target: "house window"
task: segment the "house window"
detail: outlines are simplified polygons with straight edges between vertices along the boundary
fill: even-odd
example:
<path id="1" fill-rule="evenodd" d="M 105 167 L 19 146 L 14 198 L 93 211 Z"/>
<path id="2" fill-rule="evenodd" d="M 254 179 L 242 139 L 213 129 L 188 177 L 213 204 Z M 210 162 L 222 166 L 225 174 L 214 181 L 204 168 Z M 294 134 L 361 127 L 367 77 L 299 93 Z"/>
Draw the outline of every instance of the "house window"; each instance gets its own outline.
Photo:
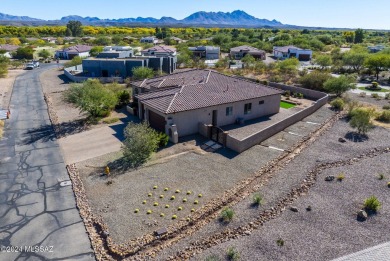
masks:
<path id="1" fill-rule="evenodd" d="M 226 107 L 226 116 L 231 116 L 233 113 L 233 108 L 231 105 L 230 107 Z"/>
<path id="2" fill-rule="evenodd" d="M 264 104 L 264 100 L 260 100 L 259 103 L 259 105 Z"/>
<path id="3" fill-rule="evenodd" d="M 252 103 L 248 103 L 244 105 L 244 114 L 250 114 L 251 112 Z"/>

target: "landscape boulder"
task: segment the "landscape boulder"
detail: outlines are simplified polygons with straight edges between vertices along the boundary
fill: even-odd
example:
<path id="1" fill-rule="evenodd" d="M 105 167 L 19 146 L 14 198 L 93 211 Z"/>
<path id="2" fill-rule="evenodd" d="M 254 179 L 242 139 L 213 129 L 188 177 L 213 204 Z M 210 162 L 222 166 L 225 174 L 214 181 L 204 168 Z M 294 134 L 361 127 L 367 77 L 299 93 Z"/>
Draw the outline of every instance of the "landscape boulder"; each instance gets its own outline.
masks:
<path id="1" fill-rule="evenodd" d="M 327 176 L 326 178 L 325 176 L 325 181 L 332 181 L 336 178 L 333 176 Z"/>
<path id="2" fill-rule="evenodd" d="M 357 214 L 357 216 L 358 220 L 365 221 L 368 217 L 368 216 L 367 212 L 363 210 L 359 210 Z"/>

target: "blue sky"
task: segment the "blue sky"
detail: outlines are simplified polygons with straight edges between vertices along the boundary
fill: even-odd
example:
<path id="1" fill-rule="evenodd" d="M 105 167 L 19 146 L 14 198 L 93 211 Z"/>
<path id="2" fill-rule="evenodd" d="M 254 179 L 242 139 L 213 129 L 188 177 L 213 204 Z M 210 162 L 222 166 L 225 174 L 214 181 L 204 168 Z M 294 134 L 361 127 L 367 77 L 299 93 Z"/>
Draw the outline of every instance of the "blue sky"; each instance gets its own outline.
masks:
<path id="1" fill-rule="evenodd" d="M 177 19 L 181 19 L 197 11 L 218 11 L 229 12 L 239 9 L 259 18 L 274 19 L 286 24 L 306 26 L 336 27 L 386 29 L 390 29 L 390 20 L 389 16 L 390 0 L 324 0 L 320 1 L 312 0 L 297 0 L 293 1 L 285 0 L 146 0 L 117 0 L 113 1 L 101 0 L 7 0 L 0 0 L 0 12 L 13 15 L 22 15 L 45 19 L 56 19 L 66 15 L 96 16 L 100 18 L 112 18 L 145 17 L 149 16 L 157 18 L 164 16 L 170 16 Z"/>

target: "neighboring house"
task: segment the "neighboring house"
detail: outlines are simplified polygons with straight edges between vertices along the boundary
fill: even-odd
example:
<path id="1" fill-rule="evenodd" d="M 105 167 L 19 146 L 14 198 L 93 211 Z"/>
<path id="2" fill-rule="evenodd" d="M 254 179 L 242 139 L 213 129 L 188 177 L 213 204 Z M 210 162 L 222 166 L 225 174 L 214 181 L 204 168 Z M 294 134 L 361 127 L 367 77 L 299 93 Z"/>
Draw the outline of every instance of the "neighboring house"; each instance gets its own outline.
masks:
<path id="1" fill-rule="evenodd" d="M 277 46 L 273 47 L 273 54 L 275 58 L 280 59 L 285 59 L 295 57 L 299 60 L 302 61 L 310 61 L 312 58 L 312 50 L 308 49 L 303 49 L 290 45 L 291 46 L 287 46 L 279 47 Z"/>
<path id="2" fill-rule="evenodd" d="M 176 37 L 172 36 L 174 37 L 170 37 L 170 40 L 174 41 L 177 45 L 178 44 L 186 42 L 186 41 L 180 38 Z"/>
<path id="3" fill-rule="evenodd" d="M 3 53 L 2 55 L 9 58 L 12 58 L 12 52 L 14 52 L 20 47 L 16 45 L 4 44 L 2 45 L 0 45 L 0 49 Z"/>
<path id="4" fill-rule="evenodd" d="M 97 56 L 97 58 L 128 58 L 133 56 L 133 49 L 129 46 L 107 46 L 103 48 L 103 52 L 99 53 Z"/>
<path id="5" fill-rule="evenodd" d="M 199 132 L 200 126 L 204 125 L 223 126 L 245 120 L 249 120 L 278 113 L 280 108 L 281 90 L 234 77 L 224 75 L 212 70 L 199 70 L 195 69 L 141 81 L 132 82 L 134 98 L 138 103 L 137 113 L 140 119 L 145 120 L 154 128 L 167 134 L 173 142 L 177 142 L 179 137 L 195 134 Z"/>
<path id="6" fill-rule="evenodd" d="M 176 57 L 167 57 L 145 56 L 134 56 L 129 58 L 87 58 L 82 61 L 83 71 L 83 76 L 90 77 L 120 77 L 124 78 L 131 77 L 133 68 L 138 67 L 146 67 L 151 68 L 156 71 L 165 72 L 163 73 L 171 74 L 176 68 Z"/>
<path id="7" fill-rule="evenodd" d="M 55 44 L 56 42 L 56 38 L 48 37 L 45 37 L 41 38 L 41 39 L 48 43 L 50 43 Z"/>
<path id="8" fill-rule="evenodd" d="M 219 59 L 220 53 L 220 47 L 210 46 L 198 46 L 196 47 L 189 47 L 189 49 L 192 53 L 194 57 L 205 58 L 203 59 L 210 60 L 214 60 Z"/>
<path id="9" fill-rule="evenodd" d="M 72 59 L 77 56 L 81 57 L 82 58 L 89 57 L 90 55 L 89 53 L 92 48 L 92 46 L 84 45 L 76 45 L 64 49 L 62 50 L 57 50 L 55 54 L 55 58 L 64 59 Z"/>
<path id="10" fill-rule="evenodd" d="M 160 41 L 156 38 L 157 37 L 151 36 L 147 37 L 142 37 L 140 40 L 141 43 L 145 43 L 156 44 Z"/>
<path id="11" fill-rule="evenodd" d="M 235 47 L 230 49 L 230 56 L 232 59 L 241 60 L 245 55 L 249 54 L 255 58 L 256 59 L 266 60 L 266 52 L 253 47 L 244 45 L 244 46 Z"/>
<path id="12" fill-rule="evenodd" d="M 144 56 L 150 56 L 163 57 L 172 56 L 176 56 L 176 49 L 171 47 L 158 45 L 141 51 L 141 54 Z"/>
<path id="13" fill-rule="evenodd" d="M 375 46 L 369 46 L 367 47 L 369 51 L 369 52 L 374 53 L 376 53 L 381 51 L 386 48 L 382 45 L 377 45 Z"/>

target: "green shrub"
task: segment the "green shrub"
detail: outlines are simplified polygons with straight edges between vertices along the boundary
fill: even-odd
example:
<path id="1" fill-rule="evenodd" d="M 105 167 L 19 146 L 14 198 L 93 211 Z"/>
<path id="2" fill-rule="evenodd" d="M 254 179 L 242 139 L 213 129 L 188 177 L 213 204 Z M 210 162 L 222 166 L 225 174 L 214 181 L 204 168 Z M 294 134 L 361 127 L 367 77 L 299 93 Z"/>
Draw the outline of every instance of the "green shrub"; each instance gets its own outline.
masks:
<path id="1" fill-rule="evenodd" d="M 160 147 L 164 147 L 168 144 L 169 140 L 169 136 L 166 134 L 162 132 L 156 132 L 156 138 L 158 141 L 158 146 Z"/>
<path id="2" fill-rule="evenodd" d="M 122 148 L 125 162 L 132 167 L 137 167 L 143 164 L 150 158 L 151 154 L 157 150 L 160 141 L 156 137 L 156 133 L 154 129 L 150 128 L 148 124 L 144 122 L 138 124 L 130 122 L 126 128 L 124 132 L 125 138 Z"/>
<path id="3" fill-rule="evenodd" d="M 281 239 L 279 239 L 276 241 L 277 245 L 281 247 L 284 246 L 284 240 L 280 238 Z"/>
<path id="4" fill-rule="evenodd" d="M 375 112 L 375 110 L 370 108 L 358 107 L 351 112 L 351 119 L 349 123 L 352 128 L 357 128 L 359 134 L 366 134 L 368 131 L 372 126 L 371 119 Z"/>
<path id="5" fill-rule="evenodd" d="M 390 110 L 390 105 L 385 105 L 381 108 L 385 110 Z"/>
<path id="6" fill-rule="evenodd" d="M 227 257 L 229 260 L 236 261 L 240 259 L 240 253 L 233 247 L 229 247 L 227 250 Z"/>
<path id="7" fill-rule="evenodd" d="M 333 76 L 328 73 L 316 71 L 310 72 L 312 73 L 307 74 L 300 78 L 300 82 L 304 88 L 316 90 L 323 90 L 324 88 L 324 83 Z"/>
<path id="8" fill-rule="evenodd" d="M 342 98 L 337 98 L 335 99 L 330 103 L 333 108 L 340 111 L 344 109 L 345 104 Z"/>
<path id="9" fill-rule="evenodd" d="M 372 93 L 371 96 L 372 98 L 379 99 L 379 94 L 377 93 Z"/>
<path id="10" fill-rule="evenodd" d="M 130 96 L 131 96 L 129 92 L 130 91 L 124 90 L 122 90 L 117 92 L 118 101 L 118 105 L 124 105 L 128 104 L 130 100 Z"/>
<path id="11" fill-rule="evenodd" d="M 386 93 L 385 95 L 385 99 L 388 100 L 390 99 L 390 93 Z"/>
<path id="12" fill-rule="evenodd" d="M 368 211 L 376 212 L 381 208 L 381 204 L 378 199 L 374 196 L 370 196 L 372 197 L 367 198 L 364 203 L 364 208 Z"/>
<path id="13" fill-rule="evenodd" d="M 381 172 L 378 176 L 379 181 L 380 180 L 383 180 L 385 177 L 386 176 L 382 173 Z"/>
<path id="14" fill-rule="evenodd" d="M 221 215 L 221 219 L 225 222 L 229 222 L 233 219 L 234 213 L 234 211 L 230 208 L 226 208 L 222 210 Z"/>
<path id="15" fill-rule="evenodd" d="M 261 205 L 263 199 L 261 195 L 259 193 L 255 193 L 253 196 L 252 201 L 253 199 L 253 204 L 256 205 Z"/>
<path id="16" fill-rule="evenodd" d="M 341 182 L 342 181 L 346 178 L 345 177 L 344 173 L 340 173 L 337 177 L 336 179 Z"/>
<path id="17" fill-rule="evenodd" d="M 380 114 L 376 119 L 379 121 L 387 123 L 390 123 L 390 110 L 385 110 L 380 113 Z"/>

